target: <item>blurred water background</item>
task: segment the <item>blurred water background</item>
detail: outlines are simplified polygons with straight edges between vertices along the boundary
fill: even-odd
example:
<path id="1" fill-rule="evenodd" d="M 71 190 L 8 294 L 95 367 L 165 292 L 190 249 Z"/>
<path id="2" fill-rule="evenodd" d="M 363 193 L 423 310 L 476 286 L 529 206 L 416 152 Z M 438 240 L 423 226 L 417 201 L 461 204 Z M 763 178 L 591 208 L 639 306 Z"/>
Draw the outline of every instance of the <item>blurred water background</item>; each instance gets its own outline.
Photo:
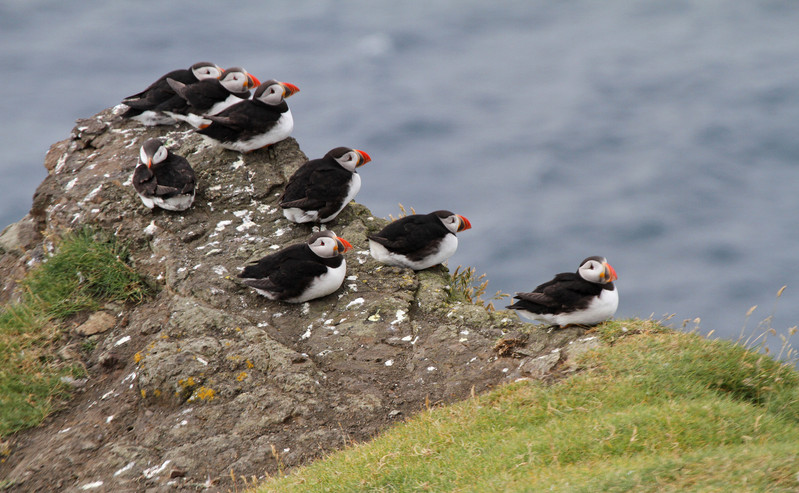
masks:
<path id="1" fill-rule="evenodd" d="M 0 228 L 21 218 L 30 207 L 32 194 L 46 174 L 42 162 L 50 144 L 68 137 L 76 119 L 88 117 L 138 91 L 164 73 L 205 59 L 226 67 L 240 64 L 262 80 L 273 78 L 297 84 L 302 91 L 289 100 L 295 120 L 294 136 L 311 159 L 341 144 L 366 150 L 374 160 L 360 170 L 364 185 L 357 199 L 380 217 L 399 214 L 398 202 L 419 212 L 448 209 L 469 217 L 474 228 L 461 234 L 460 249 L 448 264 L 473 266 L 490 280 L 488 293 L 529 290 L 558 272 L 575 270 L 584 256 L 605 255 L 619 273 L 620 306 L 617 316 L 668 317 L 677 328 L 687 319 L 701 318 L 701 331 L 732 339 L 764 322 L 782 334 L 799 322 L 799 193 L 799 3 L 788 1 L 654 1 L 487 2 L 462 0 L 415 2 L 344 1 L 240 2 L 173 1 L 83 2 L 3 0 L 0 4 L 0 150 Z"/>

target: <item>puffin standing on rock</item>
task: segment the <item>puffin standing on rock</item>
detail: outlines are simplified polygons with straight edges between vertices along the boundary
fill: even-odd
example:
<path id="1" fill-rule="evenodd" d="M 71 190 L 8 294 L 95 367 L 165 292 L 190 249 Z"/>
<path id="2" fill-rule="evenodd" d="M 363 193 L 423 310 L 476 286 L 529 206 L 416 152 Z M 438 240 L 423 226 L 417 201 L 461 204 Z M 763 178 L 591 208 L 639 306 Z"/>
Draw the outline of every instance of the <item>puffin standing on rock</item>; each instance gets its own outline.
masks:
<path id="1" fill-rule="evenodd" d="M 507 307 L 518 311 L 519 315 L 532 321 L 542 322 L 561 327 L 568 325 L 594 325 L 609 319 L 615 314 L 619 301 L 618 292 L 613 283 L 618 278 L 616 272 L 604 257 L 594 256 L 584 259 L 576 273 L 559 273 L 551 280 L 536 287 L 534 291 L 529 293 L 517 293 L 513 298 L 519 300 Z"/>
<path id="2" fill-rule="evenodd" d="M 361 188 L 361 179 L 355 169 L 371 161 L 370 155 L 363 151 L 346 147 L 338 147 L 328 152 L 323 158 L 311 160 L 302 165 L 290 178 L 279 204 L 286 218 L 295 223 L 317 222 L 325 223 L 334 219 L 355 196 Z"/>
<path id="3" fill-rule="evenodd" d="M 261 82 L 242 67 L 232 67 L 225 70 L 222 79 L 208 78 L 192 84 L 186 84 L 167 77 L 167 82 L 174 92 L 186 102 L 187 106 L 180 111 L 165 111 L 166 114 L 177 120 L 184 121 L 197 128 L 204 128 L 212 122 L 200 115 L 215 115 L 234 104 L 250 98 L 250 89 L 259 86 Z"/>
<path id="4" fill-rule="evenodd" d="M 197 62 L 188 69 L 181 69 L 169 72 L 158 79 L 144 90 L 138 93 L 123 99 L 122 103 L 128 106 L 128 110 L 122 114 L 123 117 L 136 120 L 147 126 L 164 125 L 169 125 L 177 123 L 175 119 L 163 112 L 184 109 L 187 103 L 169 86 L 168 78 L 186 85 L 192 84 L 205 79 L 218 79 L 224 73 L 223 69 L 210 62 Z"/>
<path id="5" fill-rule="evenodd" d="M 182 211 L 188 209 L 194 201 L 196 180 L 194 171 L 186 159 L 171 152 L 157 139 L 149 139 L 141 146 L 139 160 L 133 174 L 132 183 L 137 193 L 146 207 L 152 209 L 157 206 L 163 209 L 174 211 Z"/>
<path id="6" fill-rule="evenodd" d="M 390 265 L 420 270 L 442 263 L 454 254 L 458 245 L 456 233 L 471 228 L 470 222 L 464 217 L 445 210 L 440 210 L 424 215 L 416 214 L 403 217 L 389 224 L 379 232 L 368 236 L 371 256 L 380 262 Z"/>
<path id="7" fill-rule="evenodd" d="M 303 243 L 291 245 L 261 259 L 245 267 L 238 277 L 244 279 L 243 283 L 253 288 L 260 294 L 272 300 L 277 300 L 293 303 L 300 303 L 331 294 L 341 286 L 346 274 L 346 262 L 342 253 L 352 248 L 351 244 L 331 231 L 327 230 L 313 234 Z"/>
<path id="8" fill-rule="evenodd" d="M 270 80 L 259 85 L 251 99 L 242 101 L 233 105 L 216 115 L 209 115 L 205 117 L 213 122 L 208 126 L 197 131 L 200 134 L 225 148 L 245 153 L 271 145 L 288 137 L 293 129 L 293 119 L 285 99 L 300 90 L 292 84 Z"/>

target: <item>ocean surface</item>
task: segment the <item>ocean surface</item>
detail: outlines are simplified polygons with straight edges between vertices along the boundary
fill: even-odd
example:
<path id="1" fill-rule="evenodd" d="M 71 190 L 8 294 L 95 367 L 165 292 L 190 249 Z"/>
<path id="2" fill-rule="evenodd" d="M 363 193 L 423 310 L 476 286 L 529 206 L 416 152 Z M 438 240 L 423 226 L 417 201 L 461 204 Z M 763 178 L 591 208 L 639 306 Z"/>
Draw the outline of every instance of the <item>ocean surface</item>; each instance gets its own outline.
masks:
<path id="1" fill-rule="evenodd" d="M 388 2 L 371 1 L 213 2 L 199 1 L 73 2 L 6 0 L 0 3 L 0 150 L 0 228 L 27 213 L 34 190 L 46 174 L 42 163 L 49 145 L 68 137 L 76 119 L 88 117 L 140 90 L 162 74 L 201 61 L 246 68 L 262 80 L 272 78 L 296 84 L 302 91 L 289 100 L 295 120 L 294 136 L 311 159 L 341 145 L 365 149 L 374 160 L 360 170 L 364 186 L 356 199 L 381 217 L 399 214 L 399 203 L 420 213 L 446 208 L 470 218 L 473 228 L 460 234 L 460 248 L 448 265 L 473 266 L 490 281 L 488 293 L 528 291 L 558 272 L 574 271 L 585 256 L 604 254 L 619 273 L 620 317 L 670 317 L 673 327 L 700 318 L 700 332 L 731 339 L 765 325 L 784 335 L 799 319 L 799 2 L 773 1 L 503 2 L 466 1 Z"/>

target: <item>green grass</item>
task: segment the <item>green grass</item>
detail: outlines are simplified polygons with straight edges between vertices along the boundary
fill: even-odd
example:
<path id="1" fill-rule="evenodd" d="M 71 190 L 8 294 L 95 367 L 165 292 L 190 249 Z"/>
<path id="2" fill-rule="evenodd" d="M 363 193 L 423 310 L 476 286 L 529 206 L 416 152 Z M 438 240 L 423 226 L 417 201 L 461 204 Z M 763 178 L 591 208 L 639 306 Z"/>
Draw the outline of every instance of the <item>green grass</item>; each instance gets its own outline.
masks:
<path id="1" fill-rule="evenodd" d="M 110 235 L 86 229 L 66 235 L 57 245 L 56 253 L 48 258 L 46 262 L 32 269 L 21 283 L 22 301 L 0 309 L 0 388 L 0 436 L 38 424 L 63 399 L 68 396 L 67 387 L 60 381 L 63 376 L 78 376 L 83 372 L 80 366 L 66 366 L 59 364 L 53 354 L 52 348 L 63 335 L 59 322 L 79 312 L 96 310 L 106 301 L 124 301 L 141 302 L 149 291 L 143 279 L 128 264 L 128 249 Z"/>
<path id="2" fill-rule="evenodd" d="M 585 354 L 580 361 L 582 371 L 549 386 L 536 382 L 517 382 L 461 403 L 421 413 L 370 442 L 354 446 L 285 476 L 262 483 L 257 491 L 328 492 L 378 492 L 439 491 L 476 492 L 556 491 L 561 492 L 798 491 L 799 483 L 799 374 L 792 368 L 731 343 L 708 340 L 697 335 L 668 330 L 651 321 L 623 320 L 601 325 L 597 334 L 613 344 Z"/>

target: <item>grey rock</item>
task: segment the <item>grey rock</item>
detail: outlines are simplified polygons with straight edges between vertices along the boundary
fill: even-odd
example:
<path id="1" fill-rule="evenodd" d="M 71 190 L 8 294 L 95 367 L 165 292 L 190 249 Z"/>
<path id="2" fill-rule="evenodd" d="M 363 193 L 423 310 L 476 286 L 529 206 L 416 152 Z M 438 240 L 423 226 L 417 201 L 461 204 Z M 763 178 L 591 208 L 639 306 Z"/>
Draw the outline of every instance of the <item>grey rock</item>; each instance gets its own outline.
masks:
<path id="1" fill-rule="evenodd" d="M 114 327 L 116 323 L 116 317 L 106 312 L 102 311 L 93 313 L 86 321 L 75 329 L 75 333 L 82 336 L 89 336 L 105 332 Z"/>

